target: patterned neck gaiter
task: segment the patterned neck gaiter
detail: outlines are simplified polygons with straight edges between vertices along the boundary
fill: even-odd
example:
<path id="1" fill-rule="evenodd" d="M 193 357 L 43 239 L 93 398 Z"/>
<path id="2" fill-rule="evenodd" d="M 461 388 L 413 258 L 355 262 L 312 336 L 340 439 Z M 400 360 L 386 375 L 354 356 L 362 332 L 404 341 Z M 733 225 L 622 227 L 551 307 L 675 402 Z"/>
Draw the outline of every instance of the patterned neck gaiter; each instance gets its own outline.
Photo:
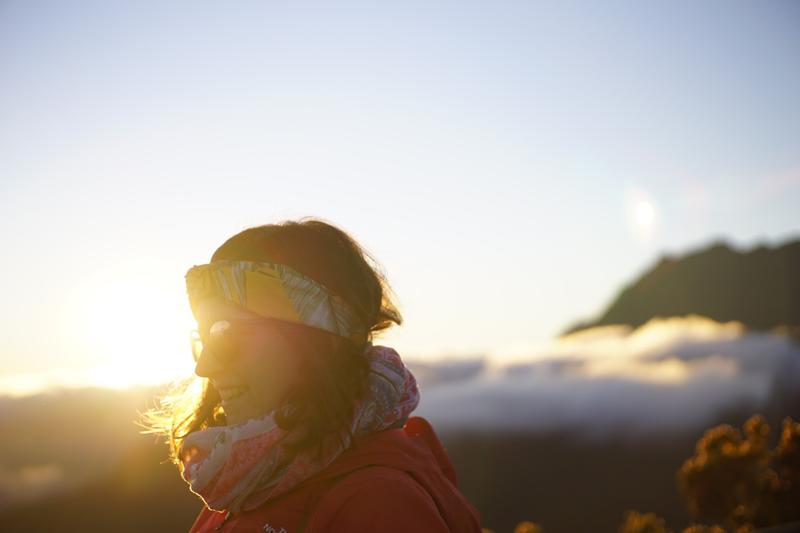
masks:
<path id="1" fill-rule="evenodd" d="M 184 440 L 179 453 L 183 478 L 189 485 L 191 491 L 199 496 L 210 510 L 217 511 L 227 510 L 234 514 L 254 508 L 290 490 L 303 481 L 326 468 L 350 446 L 351 442 L 347 427 L 356 438 L 402 424 L 419 403 L 419 392 L 416 379 L 393 348 L 368 344 L 364 353 L 369 361 L 370 370 L 366 395 L 356 403 L 353 416 L 346 427 L 325 437 L 320 448 L 320 458 L 315 461 L 310 450 L 291 457 L 284 443 L 291 442 L 293 435 L 277 426 L 274 421 L 275 410 L 262 417 L 251 419 L 236 425 L 209 428 L 192 433 Z"/>

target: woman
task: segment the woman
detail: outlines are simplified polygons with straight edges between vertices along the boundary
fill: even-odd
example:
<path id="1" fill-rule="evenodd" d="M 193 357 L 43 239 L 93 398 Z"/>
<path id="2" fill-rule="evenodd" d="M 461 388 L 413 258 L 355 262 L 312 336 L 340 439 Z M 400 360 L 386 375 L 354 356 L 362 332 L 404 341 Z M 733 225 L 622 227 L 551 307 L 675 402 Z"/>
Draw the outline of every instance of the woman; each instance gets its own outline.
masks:
<path id="1" fill-rule="evenodd" d="M 189 301 L 198 326 L 193 343 L 197 376 L 204 378 L 199 400 L 192 404 L 166 403 L 170 421 L 159 426 L 169 438 L 171 455 L 188 487 L 206 503 L 189 532 L 282 532 L 480 532 L 479 514 L 457 489 L 456 471 L 427 420 L 409 416 L 420 400 L 416 381 L 393 348 L 371 344 L 375 333 L 403 321 L 390 296 L 390 289 L 374 260 L 346 232 L 315 218 L 250 228 L 228 239 L 213 255 L 209 264 L 194 266 L 185 274 Z"/>

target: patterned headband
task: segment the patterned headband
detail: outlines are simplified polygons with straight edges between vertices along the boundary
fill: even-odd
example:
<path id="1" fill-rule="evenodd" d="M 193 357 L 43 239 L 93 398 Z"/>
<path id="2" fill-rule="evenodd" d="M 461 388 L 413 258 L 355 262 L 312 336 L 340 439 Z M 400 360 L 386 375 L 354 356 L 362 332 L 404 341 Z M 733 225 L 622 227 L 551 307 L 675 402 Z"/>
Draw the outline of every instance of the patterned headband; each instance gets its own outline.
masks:
<path id="1" fill-rule="evenodd" d="M 190 306 L 196 317 L 199 302 L 209 297 L 216 297 L 264 317 L 273 318 L 315 327 L 355 341 L 363 340 L 364 329 L 359 327 L 359 321 L 349 305 L 321 284 L 284 264 L 263 262 L 220 260 L 208 264 L 196 265 L 189 269 L 185 276 Z"/>

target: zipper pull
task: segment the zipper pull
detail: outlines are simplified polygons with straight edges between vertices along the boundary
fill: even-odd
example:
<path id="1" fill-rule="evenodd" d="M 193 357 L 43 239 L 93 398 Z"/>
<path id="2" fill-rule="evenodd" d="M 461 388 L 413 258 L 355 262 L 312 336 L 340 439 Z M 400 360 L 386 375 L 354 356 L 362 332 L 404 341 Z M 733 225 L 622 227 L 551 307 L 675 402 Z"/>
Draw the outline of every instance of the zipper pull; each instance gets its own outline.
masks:
<path id="1" fill-rule="evenodd" d="M 232 515 L 231 511 L 228 511 L 225 517 L 221 523 L 217 526 L 214 528 L 216 532 L 217 531 L 221 530 Z"/>

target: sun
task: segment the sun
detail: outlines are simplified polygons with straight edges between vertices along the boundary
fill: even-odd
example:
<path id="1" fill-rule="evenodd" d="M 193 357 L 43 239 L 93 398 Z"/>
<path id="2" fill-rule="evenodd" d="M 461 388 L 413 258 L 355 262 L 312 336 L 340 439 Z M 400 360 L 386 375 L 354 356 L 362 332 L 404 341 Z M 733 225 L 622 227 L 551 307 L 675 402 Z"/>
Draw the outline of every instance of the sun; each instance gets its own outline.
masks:
<path id="1" fill-rule="evenodd" d="M 87 377 L 93 384 L 113 388 L 122 388 L 139 384 L 159 384 L 193 372 L 194 366 L 189 348 L 188 333 L 194 324 L 182 287 L 175 290 L 159 287 L 150 280 L 131 278 L 104 282 L 97 280 L 85 291 L 77 310 L 79 317 L 74 334 L 79 337 L 80 345 L 85 346 L 94 365 L 87 371 Z"/>

